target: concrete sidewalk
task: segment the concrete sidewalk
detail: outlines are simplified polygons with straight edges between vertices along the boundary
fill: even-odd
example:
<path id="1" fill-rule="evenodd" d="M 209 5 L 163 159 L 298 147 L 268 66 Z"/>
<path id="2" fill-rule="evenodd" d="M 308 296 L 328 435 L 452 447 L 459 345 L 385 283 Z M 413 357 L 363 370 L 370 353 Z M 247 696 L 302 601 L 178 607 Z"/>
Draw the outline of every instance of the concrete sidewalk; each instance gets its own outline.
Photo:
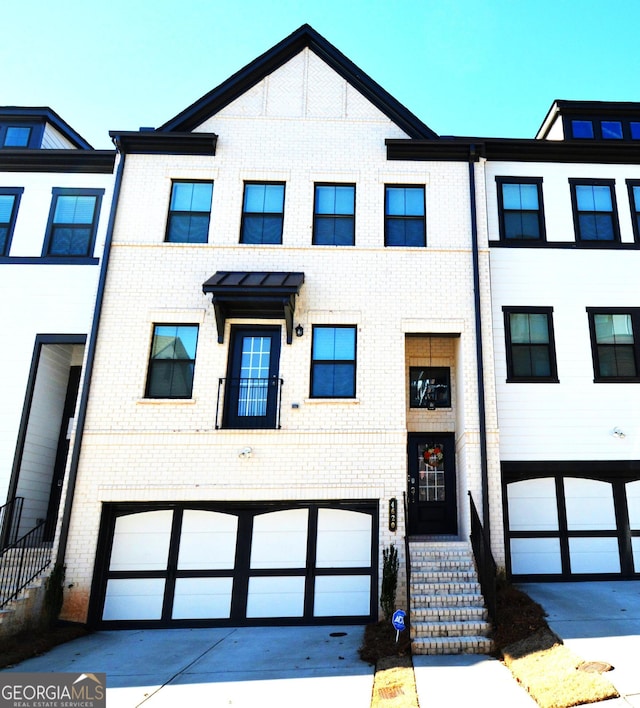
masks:
<path id="1" fill-rule="evenodd" d="M 622 698 L 601 703 L 608 708 L 640 707 L 640 672 L 638 663 L 640 655 L 640 581 L 600 581 L 595 582 L 539 583 L 519 584 L 520 588 L 545 609 L 549 626 L 577 656 L 586 661 L 602 661 L 614 666 L 613 670 L 603 674 L 617 689 Z"/>
<path id="2" fill-rule="evenodd" d="M 283 627 L 101 631 L 59 646 L 42 656 L 30 659 L 6 671 L 21 672 L 105 672 L 107 679 L 107 708 L 131 708 L 142 705 L 146 708 L 169 708 L 193 706 L 248 708 L 276 705 L 282 708 L 322 708 L 333 707 L 370 708 L 375 668 L 361 661 L 357 651 L 363 640 L 364 627 Z"/>

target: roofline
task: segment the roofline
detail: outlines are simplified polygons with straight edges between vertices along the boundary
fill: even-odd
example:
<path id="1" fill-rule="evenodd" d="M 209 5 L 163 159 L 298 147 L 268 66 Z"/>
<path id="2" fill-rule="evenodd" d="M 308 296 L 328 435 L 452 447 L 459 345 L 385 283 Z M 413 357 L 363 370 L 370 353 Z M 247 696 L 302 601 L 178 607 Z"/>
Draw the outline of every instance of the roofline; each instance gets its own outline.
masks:
<path id="1" fill-rule="evenodd" d="M 109 134 L 117 148 L 123 152 L 130 154 L 168 154 L 191 155 L 215 155 L 218 135 L 211 133 L 185 132 L 159 133 L 152 129 L 151 131 L 110 131 Z"/>
<path id="2" fill-rule="evenodd" d="M 43 149 L 39 150 L 3 148 L 0 152 L 0 172 L 86 173 L 109 174 L 113 172 L 116 154 L 116 150 L 98 150 L 80 151 L 65 149 Z"/>
<path id="3" fill-rule="evenodd" d="M 640 164 L 640 143 L 613 143 L 609 141 L 595 141 L 587 144 L 582 142 L 528 139 L 489 138 L 460 137 L 435 141 L 396 139 L 387 139 L 385 143 L 387 148 L 387 160 L 446 161 L 477 161 L 481 158 L 493 161 L 620 164 Z"/>
<path id="4" fill-rule="evenodd" d="M 588 113 L 604 117 L 609 116 L 621 117 L 628 113 L 636 117 L 640 112 L 640 102 L 616 101 L 591 101 L 556 99 L 549 109 L 536 134 L 536 139 L 546 139 L 553 121 L 559 117 L 575 115 L 583 116 Z"/>
<path id="5" fill-rule="evenodd" d="M 218 112 L 307 47 L 322 59 L 372 103 L 411 137 L 419 139 L 433 139 L 439 136 L 433 131 L 309 25 L 304 24 L 289 36 L 248 64 L 176 116 L 159 127 L 157 131 L 190 131 Z"/>
<path id="6" fill-rule="evenodd" d="M 43 119 L 57 129 L 79 149 L 88 150 L 93 150 L 93 147 L 76 131 L 53 110 L 48 107 L 30 107 L 8 106 L 0 106 L 0 119 L 4 116 L 13 117 L 39 118 Z"/>

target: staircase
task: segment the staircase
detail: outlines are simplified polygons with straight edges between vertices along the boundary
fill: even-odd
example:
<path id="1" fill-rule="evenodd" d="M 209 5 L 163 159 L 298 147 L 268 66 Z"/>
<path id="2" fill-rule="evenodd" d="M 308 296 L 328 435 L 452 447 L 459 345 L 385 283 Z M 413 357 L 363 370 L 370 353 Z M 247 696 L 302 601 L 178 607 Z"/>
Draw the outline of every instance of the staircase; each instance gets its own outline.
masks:
<path id="1" fill-rule="evenodd" d="M 463 653 L 486 654 L 493 652 L 493 643 L 490 637 L 492 628 L 479 585 L 470 542 L 455 540 L 409 540 L 411 571 L 410 593 L 412 654 L 459 654 Z"/>

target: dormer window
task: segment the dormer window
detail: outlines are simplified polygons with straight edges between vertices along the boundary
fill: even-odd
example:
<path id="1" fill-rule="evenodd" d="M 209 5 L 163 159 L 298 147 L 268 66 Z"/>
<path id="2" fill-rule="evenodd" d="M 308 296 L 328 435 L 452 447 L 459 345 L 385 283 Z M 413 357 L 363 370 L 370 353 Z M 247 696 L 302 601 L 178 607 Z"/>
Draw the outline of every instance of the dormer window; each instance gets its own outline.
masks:
<path id="1" fill-rule="evenodd" d="M 594 139 L 593 122 L 589 120 L 571 120 L 572 133 L 572 137 L 578 139 Z"/>
<path id="2" fill-rule="evenodd" d="M 34 147 L 33 143 L 35 139 L 33 125 L 21 123 L 0 123 L 0 148 L 25 148 Z"/>

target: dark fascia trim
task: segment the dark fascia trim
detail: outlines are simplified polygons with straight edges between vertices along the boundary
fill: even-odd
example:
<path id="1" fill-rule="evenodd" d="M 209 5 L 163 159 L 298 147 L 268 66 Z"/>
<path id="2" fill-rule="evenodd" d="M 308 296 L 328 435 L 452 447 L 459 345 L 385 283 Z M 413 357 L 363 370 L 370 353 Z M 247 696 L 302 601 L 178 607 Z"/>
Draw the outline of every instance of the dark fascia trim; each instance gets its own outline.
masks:
<path id="1" fill-rule="evenodd" d="M 98 265 L 100 262 L 99 258 L 87 256 L 75 257 L 77 256 L 45 256 L 41 257 L 19 256 L 0 256 L 0 264 L 25 265 L 70 265 L 77 266 L 81 265 L 88 266 Z"/>
<path id="2" fill-rule="evenodd" d="M 474 158 L 476 162 L 480 157 L 495 161 L 587 163 L 600 164 L 640 164 L 640 143 L 601 141 L 580 142 L 572 141 L 558 141 L 529 139 L 471 138 L 463 137 L 430 141 L 426 140 L 386 139 L 387 160 L 426 161 L 469 161 L 469 149 L 475 146 L 476 152 Z"/>
<path id="3" fill-rule="evenodd" d="M 304 24 L 289 36 L 261 55 L 158 129 L 160 131 L 187 131 L 192 130 L 235 100 L 304 49 L 310 49 L 412 138 L 435 139 L 438 135 L 394 98 L 309 25 Z"/>
<path id="4" fill-rule="evenodd" d="M 640 479 L 640 460 L 616 460 L 602 461 L 586 460 L 564 461 L 501 461 L 501 471 L 503 483 L 543 477 L 568 476 L 580 478 L 606 480 L 613 477 L 628 479 Z"/>
<path id="5" fill-rule="evenodd" d="M 184 132 L 162 133 L 155 131 L 110 131 L 109 134 L 119 150 L 129 154 L 165 154 L 188 155 L 215 155 L 218 135 L 211 133 Z"/>
<path id="6" fill-rule="evenodd" d="M 114 169 L 116 152 L 109 150 L 94 150 L 82 151 L 66 149 L 54 150 L 2 149 L 0 153 L 0 171 L 11 172 L 75 173 L 88 173 L 111 174 Z"/>
<path id="7" fill-rule="evenodd" d="M 7 118 L 12 119 L 21 118 L 34 119 L 42 119 L 53 126 L 57 130 L 63 134 L 76 147 L 83 150 L 93 150 L 92 146 L 54 111 L 48 107 L 29 107 L 7 106 L 0 106 L 0 120 Z"/>

